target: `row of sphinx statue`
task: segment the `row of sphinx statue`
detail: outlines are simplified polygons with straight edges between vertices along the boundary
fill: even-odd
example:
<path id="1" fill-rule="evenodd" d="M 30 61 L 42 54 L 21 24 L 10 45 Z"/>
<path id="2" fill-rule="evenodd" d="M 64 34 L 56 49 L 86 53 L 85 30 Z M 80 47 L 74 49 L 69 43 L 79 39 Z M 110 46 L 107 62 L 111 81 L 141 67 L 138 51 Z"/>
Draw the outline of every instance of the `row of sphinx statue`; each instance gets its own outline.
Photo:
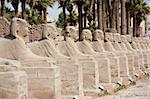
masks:
<path id="1" fill-rule="evenodd" d="M 25 42 L 24 38 L 29 36 L 29 27 L 28 23 L 24 20 L 19 18 L 12 18 L 10 25 L 10 30 L 9 34 L 0 39 L 0 87 L 0 98 L 13 99 L 93 99 L 97 94 L 101 92 L 105 89 L 111 94 L 116 87 L 116 84 L 122 85 L 123 84 L 127 85 L 135 82 L 149 73 L 149 69 L 150 63 L 149 59 L 150 55 L 150 39 L 146 37 L 135 38 L 128 35 L 121 35 L 117 33 L 105 33 L 105 38 L 102 30 L 97 30 L 94 32 L 96 36 L 94 42 L 92 39 L 93 34 L 90 30 L 86 29 L 82 30 L 83 41 L 78 41 L 78 31 L 75 27 L 71 26 L 67 26 L 67 30 L 66 41 L 64 41 L 63 36 L 58 32 L 56 27 L 52 24 L 43 24 L 42 38 L 37 41 L 29 42 Z"/>

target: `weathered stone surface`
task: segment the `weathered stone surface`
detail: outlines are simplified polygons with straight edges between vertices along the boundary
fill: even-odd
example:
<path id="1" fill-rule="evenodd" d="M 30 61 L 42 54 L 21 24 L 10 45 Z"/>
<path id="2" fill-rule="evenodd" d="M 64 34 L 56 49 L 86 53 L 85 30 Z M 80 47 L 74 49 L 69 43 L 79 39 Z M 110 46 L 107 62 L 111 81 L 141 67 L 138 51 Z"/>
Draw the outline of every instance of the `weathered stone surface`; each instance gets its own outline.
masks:
<path id="1" fill-rule="evenodd" d="M 42 35 L 43 35 L 42 39 L 40 41 L 29 44 L 29 46 L 33 52 L 34 53 L 41 56 L 44 56 L 52 58 L 55 60 L 56 60 L 56 64 L 58 65 L 60 69 L 61 78 L 62 86 L 61 84 L 62 91 L 61 89 L 62 95 L 63 97 L 67 96 L 71 96 L 78 95 L 81 97 L 83 96 L 79 95 L 83 93 L 82 82 L 83 84 L 82 77 L 82 67 L 77 62 L 66 56 L 60 53 L 56 48 L 55 41 L 54 42 L 55 37 L 54 36 L 56 31 L 53 31 L 49 32 L 48 29 L 49 24 L 45 24 L 44 26 L 45 29 Z"/>
<path id="2" fill-rule="evenodd" d="M 27 80 L 27 74 L 23 71 L 22 71 L 17 67 L 19 66 L 12 65 L 8 65 L 11 64 L 12 63 L 8 60 L 2 59 L 0 60 L 4 60 L 6 62 L 7 60 L 7 63 L 10 63 L 8 64 L 2 64 L 1 62 L 0 69 L 0 81 L 1 79 L 0 84 L 0 99 L 28 99 L 28 91 L 27 87 L 28 89 Z"/>
<path id="3" fill-rule="evenodd" d="M 129 35 L 126 36 L 115 33 L 106 32 L 105 38 L 107 42 L 104 42 L 104 35 L 102 30 L 96 30 L 94 39 L 93 39 L 91 31 L 87 29 L 83 30 L 83 41 L 78 43 L 78 36 L 77 29 L 72 26 L 68 26 L 67 29 L 66 41 L 63 41 L 63 38 L 56 28 L 55 24 L 50 24 L 44 25 L 44 24 L 37 26 L 32 26 L 31 33 L 28 33 L 28 24 L 26 21 L 16 18 L 13 19 L 11 23 L 7 22 L 4 18 L 0 18 L 0 36 L 5 38 L 0 38 L 0 57 L 5 59 L 0 59 L 0 98 L 3 99 L 59 99 L 70 99 L 77 95 L 82 99 L 95 99 L 100 90 L 96 87 L 100 85 L 104 86 L 108 92 L 113 93 L 113 91 L 116 87 L 115 83 L 119 80 L 129 84 L 129 78 L 136 80 L 140 78 L 144 78 L 148 76 L 150 71 L 149 69 L 150 61 L 149 62 L 150 55 L 149 51 L 150 49 L 149 38 L 133 38 Z M 145 98 L 146 92 L 142 91 L 139 95 Z M 29 42 L 34 42 L 29 44 L 27 45 L 25 44 Z M 124 98 L 124 95 L 120 96 Z M 136 91 L 134 94 L 137 95 Z M 30 46 L 31 50 L 28 48 Z"/>
<path id="4" fill-rule="evenodd" d="M 60 75 L 60 71 L 58 67 L 28 67 L 24 68 L 24 69 L 27 73 L 29 77 L 28 78 L 28 87 L 29 85 L 28 89 L 32 94 L 35 98 L 40 99 L 50 99 L 48 98 L 55 99 L 61 99 L 61 88 Z"/>

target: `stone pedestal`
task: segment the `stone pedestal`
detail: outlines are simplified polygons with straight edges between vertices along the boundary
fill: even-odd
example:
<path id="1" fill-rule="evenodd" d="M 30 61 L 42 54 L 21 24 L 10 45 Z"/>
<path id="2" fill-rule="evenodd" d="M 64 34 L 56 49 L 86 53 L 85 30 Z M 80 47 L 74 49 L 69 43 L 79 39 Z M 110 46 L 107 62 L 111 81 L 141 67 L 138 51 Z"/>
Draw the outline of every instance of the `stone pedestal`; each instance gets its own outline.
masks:
<path id="1" fill-rule="evenodd" d="M 59 68 L 54 66 L 55 67 L 46 67 L 42 66 L 44 67 L 25 67 L 23 68 L 26 72 L 28 76 L 28 87 L 29 85 L 28 89 L 32 94 L 35 98 L 40 99 L 61 99 L 61 90 L 60 73 Z"/>
<path id="2" fill-rule="evenodd" d="M 0 99 L 28 99 L 28 92 L 27 87 L 28 89 L 27 82 L 27 76 L 25 72 L 24 71 L 20 71 L 16 70 L 8 71 L 7 70 L 5 65 L 0 65 Z M 14 69 L 16 69 L 15 67 Z"/>

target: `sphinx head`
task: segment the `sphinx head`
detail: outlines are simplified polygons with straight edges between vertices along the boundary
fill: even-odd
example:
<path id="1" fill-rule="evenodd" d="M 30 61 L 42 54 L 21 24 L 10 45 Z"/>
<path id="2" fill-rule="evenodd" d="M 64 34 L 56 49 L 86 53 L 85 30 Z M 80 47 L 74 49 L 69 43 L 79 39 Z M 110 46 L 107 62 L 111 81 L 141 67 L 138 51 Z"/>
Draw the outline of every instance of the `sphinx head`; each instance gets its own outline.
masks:
<path id="1" fill-rule="evenodd" d="M 114 35 L 112 33 L 108 32 L 106 32 L 105 35 L 105 39 L 108 41 L 113 42 L 114 40 Z"/>
<path id="2" fill-rule="evenodd" d="M 93 37 L 92 36 L 92 32 L 88 29 L 84 29 L 82 32 L 82 34 L 83 38 L 82 36 L 83 40 L 87 40 L 92 41 Z"/>
<path id="3" fill-rule="evenodd" d="M 120 34 L 118 33 L 114 33 L 112 34 L 113 36 L 113 41 L 120 43 L 122 42 L 122 39 Z"/>
<path id="4" fill-rule="evenodd" d="M 76 27 L 72 26 L 68 26 L 66 27 L 67 37 L 69 37 L 73 39 L 75 42 L 78 38 L 77 31 Z"/>
<path id="5" fill-rule="evenodd" d="M 126 35 L 120 35 L 121 40 L 122 42 L 126 42 L 127 40 Z"/>
<path id="6" fill-rule="evenodd" d="M 132 39 L 131 35 L 126 35 L 126 38 L 129 43 L 132 43 Z"/>
<path id="7" fill-rule="evenodd" d="M 7 37 L 5 38 L 14 39 L 18 36 L 23 37 L 23 38 L 27 36 L 28 36 L 29 32 L 28 26 L 29 27 L 28 23 L 24 20 L 19 18 L 14 18 L 11 20 L 10 27 L 10 31 L 9 35 L 5 36 Z"/>
<path id="8" fill-rule="evenodd" d="M 102 30 L 98 29 L 95 31 L 95 40 L 104 40 L 104 34 Z"/>
<path id="9" fill-rule="evenodd" d="M 59 34 L 55 25 L 53 24 L 44 24 L 43 26 L 42 39 L 50 39 L 48 38 L 56 39 L 57 35 L 59 35 Z"/>

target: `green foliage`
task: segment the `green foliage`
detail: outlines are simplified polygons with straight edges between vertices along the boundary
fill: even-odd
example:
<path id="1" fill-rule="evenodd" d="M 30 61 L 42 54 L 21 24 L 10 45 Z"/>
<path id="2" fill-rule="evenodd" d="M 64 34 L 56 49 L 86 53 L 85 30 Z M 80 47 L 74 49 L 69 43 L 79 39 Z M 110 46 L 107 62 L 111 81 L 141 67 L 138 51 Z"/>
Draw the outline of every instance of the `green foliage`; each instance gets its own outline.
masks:
<path id="1" fill-rule="evenodd" d="M 8 18 L 6 19 L 10 21 L 13 16 L 13 11 L 9 10 L 11 9 L 6 7 L 6 12 L 5 17 Z"/>
<path id="2" fill-rule="evenodd" d="M 146 4 L 148 3 L 144 2 L 144 0 L 138 0 L 133 4 L 127 3 L 127 5 L 126 5 L 128 9 L 128 11 L 132 12 L 131 13 L 131 16 L 135 15 L 133 14 L 136 13 L 136 18 L 139 24 L 140 22 L 141 24 L 141 21 L 146 19 L 147 15 L 150 14 L 150 7 Z"/>
<path id="3" fill-rule="evenodd" d="M 37 10 L 33 10 L 32 15 L 33 16 L 30 16 L 30 12 L 27 11 L 25 12 L 28 12 L 27 21 L 30 22 L 28 23 L 32 25 L 35 24 L 39 24 L 44 23 L 44 20 L 41 18 L 43 17 L 38 14 L 39 12 Z"/>
<path id="4" fill-rule="evenodd" d="M 56 23 L 58 27 L 63 28 L 64 24 L 64 16 L 62 11 L 59 15 L 58 21 Z"/>
<path id="5" fill-rule="evenodd" d="M 64 26 L 64 15 L 62 11 L 59 15 L 58 19 L 56 23 L 59 28 L 63 28 Z M 72 20 L 75 27 L 77 25 L 78 17 L 75 11 L 73 11 L 72 14 L 72 18 L 74 20 Z M 66 15 L 67 25 L 70 25 L 70 20 L 71 22 L 70 17 L 69 15 Z"/>

